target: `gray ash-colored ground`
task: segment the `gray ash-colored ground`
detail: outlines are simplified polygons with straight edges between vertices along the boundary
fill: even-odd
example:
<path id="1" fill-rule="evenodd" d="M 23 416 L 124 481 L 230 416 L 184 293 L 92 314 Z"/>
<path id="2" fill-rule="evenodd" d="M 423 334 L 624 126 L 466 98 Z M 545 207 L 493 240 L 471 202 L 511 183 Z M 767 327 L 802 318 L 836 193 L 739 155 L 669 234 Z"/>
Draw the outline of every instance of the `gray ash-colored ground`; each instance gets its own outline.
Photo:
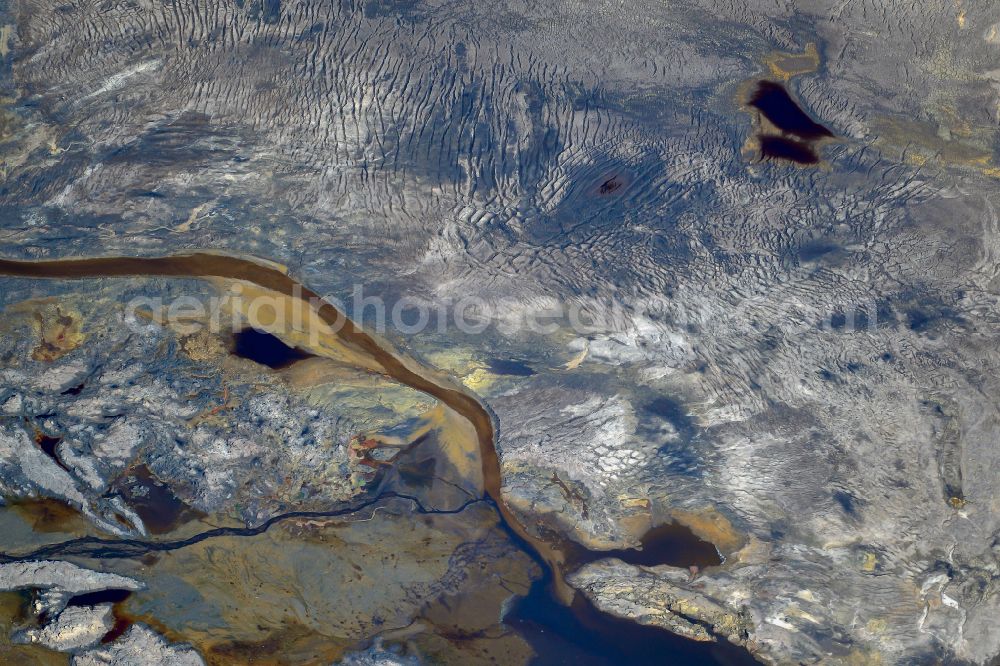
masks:
<path id="1" fill-rule="evenodd" d="M 774 663 L 986 663 L 1000 653 L 997 535 L 1000 228 L 995 201 L 1000 90 L 1000 7 L 988 2 L 553 2 L 538 6 L 514 2 L 70 2 L 13 0 L 3 8 L 0 138 L 0 254 L 15 258 L 164 253 L 196 247 L 249 253 L 280 261 L 314 290 L 348 299 L 354 282 L 389 301 L 405 294 L 443 303 L 474 294 L 495 305 L 501 318 L 481 335 L 434 331 L 389 335 L 429 362 L 463 377 L 497 413 L 506 493 L 527 523 L 601 549 L 635 545 L 648 527 L 676 518 L 719 545 L 727 562 L 703 572 L 595 561 L 570 578 L 600 609 L 695 636 L 708 625 Z M 0 349 L 0 487 L 8 500 L 56 496 L 81 509 L 96 530 L 141 534 L 141 519 L 111 488 L 139 458 L 189 506 L 215 518 L 253 523 L 276 513 L 352 498 L 350 436 L 413 416 L 412 395 L 400 413 L 363 399 L 289 390 L 263 371 L 231 368 L 234 410 L 218 410 L 224 392 L 210 352 L 192 357 L 171 330 L 130 337 L 115 322 L 134 282 L 104 287 L 105 306 L 84 285 L 4 281 L 0 299 L 7 309 Z M 802 167 L 759 155 L 760 119 L 742 104 L 761 77 L 779 82 L 837 138 L 817 144 L 820 165 Z M 615 313 L 604 329 L 581 336 L 565 325 L 545 336 L 526 330 L 524 314 L 555 302 Z M 26 299 L 51 297 L 83 318 L 85 339 L 65 351 L 34 327 Z M 32 443 L 32 426 L 60 439 L 53 457 Z M 380 646 L 350 659 L 404 659 Z M 505 373 L 498 357 L 532 370 Z M 504 653 L 512 661 L 528 658 L 521 646 Z"/>
<path id="2" fill-rule="evenodd" d="M 358 424 L 282 390 L 284 383 L 263 375 L 256 364 L 228 356 L 220 339 L 202 334 L 177 336 L 170 329 L 145 322 L 129 325 L 122 303 L 129 301 L 129 290 L 113 289 L 55 299 L 27 299 L 7 310 L 1 355 L 6 359 L 0 394 L 4 414 L 2 495 L 9 500 L 42 495 L 66 500 L 98 521 L 102 531 L 139 537 L 149 531 L 142 521 L 142 497 L 164 482 L 172 489 L 159 494 L 187 504 L 175 506 L 176 519 L 190 518 L 195 511 L 209 514 L 236 507 L 244 520 L 253 524 L 291 507 L 301 508 L 312 502 L 344 501 L 357 493 L 351 485 L 347 446 Z M 74 321 L 80 339 L 56 359 L 35 360 L 39 322 Z M 6 292 L 13 299 L 33 293 L 24 282 Z M 31 433 L 45 433 L 52 445 L 47 450 L 31 437 Z M 134 511 L 122 502 L 132 494 Z"/>

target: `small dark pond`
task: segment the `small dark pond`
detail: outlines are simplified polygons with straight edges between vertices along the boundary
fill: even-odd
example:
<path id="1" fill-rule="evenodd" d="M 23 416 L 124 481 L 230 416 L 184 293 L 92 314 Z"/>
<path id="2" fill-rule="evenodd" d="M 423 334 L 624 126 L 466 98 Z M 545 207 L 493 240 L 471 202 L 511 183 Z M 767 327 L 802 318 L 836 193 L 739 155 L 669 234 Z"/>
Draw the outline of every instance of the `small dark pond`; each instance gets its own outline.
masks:
<path id="1" fill-rule="evenodd" d="M 137 513 L 150 533 L 155 534 L 167 534 L 182 524 L 205 516 L 203 513 L 192 508 L 176 496 L 169 486 L 161 481 L 144 465 L 139 465 L 126 473 L 115 482 L 113 489 L 119 493 L 130 507 Z"/>
<path id="2" fill-rule="evenodd" d="M 524 377 L 534 375 L 535 371 L 525 363 L 520 361 L 505 359 L 489 359 L 488 366 L 490 372 L 500 375 L 519 376 Z"/>
<path id="3" fill-rule="evenodd" d="M 814 121 L 798 105 L 791 97 L 782 85 L 769 81 L 760 81 L 755 92 L 749 102 L 750 106 L 756 108 L 774 125 L 783 132 L 793 135 L 805 140 L 813 140 L 833 136 L 830 130 Z"/>
<path id="4" fill-rule="evenodd" d="M 773 158 L 791 161 L 799 164 L 810 165 L 819 163 L 819 158 L 815 151 L 807 144 L 777 136 L 761 135 L 759 138 L 762 157 Z"/>
<path id="5" fill-rule="evenodd" d="M 233 353 L 238 356 L 255 362 L 273 369 L 280 369 L 285 368 L 298 361 L 311 357 L 312 355 L 300 349 L 288 346 L 277 337 L 269 333 L 252 328 L 246 328 L 236 333 L 233 337 Z"/>

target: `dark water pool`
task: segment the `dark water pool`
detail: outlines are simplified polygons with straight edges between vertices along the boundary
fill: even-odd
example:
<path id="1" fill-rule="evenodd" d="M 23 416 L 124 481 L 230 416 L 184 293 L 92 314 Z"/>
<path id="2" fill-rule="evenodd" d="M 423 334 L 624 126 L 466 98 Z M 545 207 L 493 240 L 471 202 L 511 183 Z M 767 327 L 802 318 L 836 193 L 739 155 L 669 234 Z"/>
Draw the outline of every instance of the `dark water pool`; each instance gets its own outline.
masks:
<path id="1" fill-rule="evenodd" d="M 236 333 L 233 337 L 233 353 L 238 356 L 255 362 L 273 369 L 279 369 L 287 367 L 298 361 L 312 357 L 308 352 L 287 345 L 274 335 L 252 328 L 247 328 Z"/>
<path id="2" fill-rule="evenodd" d="M 188 521 L 204 517 L 203 513 L 192 508 L 178 498 L 170 488 L 156 477 L 145 465 L 138 465 L 116 481 L 113 487 L 139 516 L 150 533 L 155 534 L 167 534 Z"/>
<path id="3" fill-rule="evenodd" d="M 834 136 L 827 128 L 815 122 L 798 105 L 791 97 L 782 85 L 769 81 L 760 81 L 754 93 L 749 102 L 750 106 L 756 108 L 773 124 L 782 131 L 805 140 L 813 140 Z"/>
<path id="4" fill-rule="evenodd" d="M 493 374 L 513 376 L 530 376 L 536 373 L 530 366 L 523 362 L 509 359 L 489 359 L 488 364 L 489 369 Z"/>
<path id="5" fill-rule="evenodd" d="M 58 465 L 65 470 L 69 471 L 66 466 L 60 458 L 57 452 L 57 447 L 62 440 L 58 437 L 49 436 L 39 431 L 35 435 L 35 442 L 44 453 Z"/>
<path id="6" fill-rule="evenodd" d="M 553 593 L 551 572 L 546 570 L 545 575 L 533 584 L 528 595 L 518 600 L 504 619 L 505 623 L 531 645 L 536 654 L 533 664 L 546 666 L 564 664 L 576 666 L 630 665 L 755 666 L 759 664 L 746 649 L 722 639 L 711 643 L 690 640 L 660 628 L 647 626 L 602 612 L 582 594 L 577 593 L 572 605 L 568 607 L 559 602 Z M 572 571 L 589 562 L 612 557 L 637 565 L 666 565 L 680 567 L 696 566 L 702 568 L 721 564 L 723 559 L 714 545 L 698 537 L 687 527 L 674 522 L 652 528 L 641 540 L 642 549 L 622 549 L 611 551 L 592 551 L 570 540 L 561 539 L 560 549 L 567 557 L 567 571 Z"/>
<path id="7" fill-rule="evenodd" d="M 670 523 L 653 528 L 647 532 L 641 540 L 641 549 L 618 549 L 610 551 L 588 551 L 588 561 L 594 561 L 605 558 L 616 558 L 630 564 L 641 566 L 654 566 L 663 564 L 682 567 L 695 566 L 702 568 L 722 564 L 722 559 L 717 549 L 713 544 L 698 537 L 687 527 L 676 523 Z"/>
<path id="8" fill-rule="evenodd" d="M 760 666 L 746 650 L 724 641 L 705 643 L 688 640 L 664 630 L 617 618 L 600 611 L 580 593 L 570 608 L 558 603 L 548 589 L 549 581 L 547 577 L 535 582 L 528 596 L 522 598 L 503 621 L 529 643 L 537 654 L 531 663 L 538 665 L 607 666 L 635 665 Z"/>
<path id="9" fill-rule="evenodd" d="M 811 165 L 819 163 L 819 158 L 815 151 L 807 144 L 777 136 L 763 135 L 759 137 L 762 157 L 787 160 L 799 164 Z"/>

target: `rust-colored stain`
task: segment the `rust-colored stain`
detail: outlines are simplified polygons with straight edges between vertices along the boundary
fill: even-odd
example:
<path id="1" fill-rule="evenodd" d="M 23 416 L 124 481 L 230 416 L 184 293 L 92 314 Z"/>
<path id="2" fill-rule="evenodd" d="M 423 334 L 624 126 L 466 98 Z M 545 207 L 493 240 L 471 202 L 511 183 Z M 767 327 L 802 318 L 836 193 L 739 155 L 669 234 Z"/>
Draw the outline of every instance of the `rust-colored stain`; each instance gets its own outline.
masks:
<path id="1" fill-rule="evenodd" d="M 50 362 L 57 360 L 76 349 L 84 342 L 84 336 L 81 330 L 81 317 L 79 313 L 69 310 L 64 310 L 61 306 L 47 304 L 38 306 L 33 312 L 33 326 L 39 339 L 38 343 L 32 352 L 32 359 L 37 361 Z"/>

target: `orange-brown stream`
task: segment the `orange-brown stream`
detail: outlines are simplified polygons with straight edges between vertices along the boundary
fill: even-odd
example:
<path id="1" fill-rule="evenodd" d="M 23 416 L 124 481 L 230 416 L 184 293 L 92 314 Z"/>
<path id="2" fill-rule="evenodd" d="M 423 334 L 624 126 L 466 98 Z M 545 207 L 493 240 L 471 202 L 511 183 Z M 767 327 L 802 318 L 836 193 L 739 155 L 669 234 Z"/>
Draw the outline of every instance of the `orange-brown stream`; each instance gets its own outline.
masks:
<path id="1" fill-rule="evenodd" d="M 42 279 L 80 279 L 110 277 L 166 277 L 234 280 L 253 284 L 261 288 L 306 301 L 321 319 L 335 331 L 339 342 L 377 364 L 375 369 L 392 379 L 439 400 L 469 422 L 475 430 L 478 441 L 485 494 L 492 500 L 509 529 L 538 555 L 551 571 L 555 594 L 565 605 L 572 602 L 575 593 L 564 580 L 565 556 L 558 548 L 529 533 L 502 498 L 500 465 L 495 446 L 495 431 L 492 417 L 480 400 L 455 382 L 390 348 L 388 344 L 369 333 L 332 305 L 275 266 L 253 259 L 210 253 L 193 253 L 159 257 L 113 257 L 28 261 L 0 259 L 0 275 Z"/>

